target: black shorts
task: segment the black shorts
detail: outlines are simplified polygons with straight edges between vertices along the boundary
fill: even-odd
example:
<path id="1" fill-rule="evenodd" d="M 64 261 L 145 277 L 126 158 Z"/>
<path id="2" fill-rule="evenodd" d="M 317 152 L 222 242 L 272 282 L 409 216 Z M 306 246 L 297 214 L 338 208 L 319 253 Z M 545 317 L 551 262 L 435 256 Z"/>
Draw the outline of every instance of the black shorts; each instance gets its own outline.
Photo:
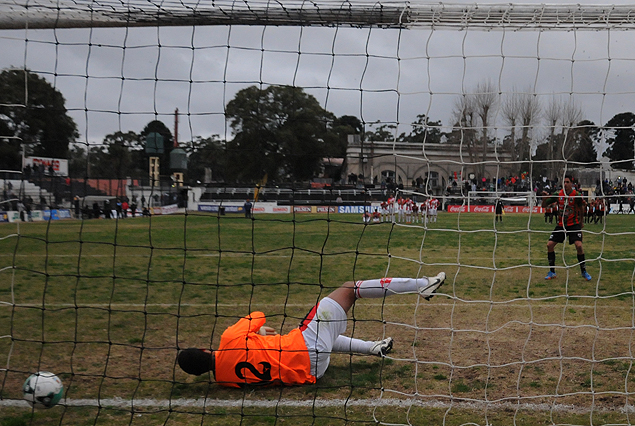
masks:
<path id="1" fill-rule="evenodd" d="M 548 241 L 553 241 L 557 243 L 561 243 L 565 241 L 565 234 L 569 239 L 569 244 L 573 244 L 577 241 L 583 241 L 582 232 L 582 225 L 574 225 L 566 228 L 566 231 L 562 226 L 557 226 L 551 234 Z"/>

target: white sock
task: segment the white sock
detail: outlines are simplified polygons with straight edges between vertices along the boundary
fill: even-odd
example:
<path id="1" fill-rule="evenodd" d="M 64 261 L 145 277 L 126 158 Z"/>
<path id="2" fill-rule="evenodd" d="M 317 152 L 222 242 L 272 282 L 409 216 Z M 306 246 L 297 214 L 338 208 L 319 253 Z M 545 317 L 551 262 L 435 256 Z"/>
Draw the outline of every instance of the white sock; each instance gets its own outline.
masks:
<path id="1" fill-rule="evenodd" d="M 348 353 L 352 353 L 369 354 L 371 349 L 376 343 L 348 337 L 340 335 L 337 338 L 332 347 L 332 352 Z"/>
<path id="2" fill-rule="evenodd" d="M 426 286 L 430 283 L 426 277 L 423 277 L 418 279 L 410 278 L 387 278 L 359 281 L 355 282 L 355 292 L 356 298 L 380 298 L 394 294 L 415 293 L 421 288 Z"/>

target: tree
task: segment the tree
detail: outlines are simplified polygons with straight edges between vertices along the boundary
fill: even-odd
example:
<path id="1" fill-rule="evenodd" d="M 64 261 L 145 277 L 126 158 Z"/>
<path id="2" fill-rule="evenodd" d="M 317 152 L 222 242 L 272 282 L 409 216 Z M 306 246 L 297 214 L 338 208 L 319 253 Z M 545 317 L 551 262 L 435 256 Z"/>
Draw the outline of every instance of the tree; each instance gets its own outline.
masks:
<path id="1" fill-rule="evenodd" d="M 402 133 L 398 139 L 399 141 L 417 143 L 440 143 L 442 135 L 441 128 L 441 121 L 430 121 L 428 117 L 424 114 L 419 114 L 414 122 L 411 123 L 412 129 L 409 134 Z"/>
<path id="2" fill-rule="evenodd" d="M 348 134 L 361 134 L 364 128 L 363 123 L 357 117 L 348 115 L 344 115 L 335 119 L 333 125 L 334 129 L 338 127 L 347 128 L 349 132 Z"/>
<path id="3" fill-rule="evenodd" d="M 630 170 L 634 168 L 633 162 L 634 154 L 635 132 L 634 128 L 635 124 L 635 114 L 628 112 L 624 112 L 616 115 L 607 122 L 605 126 L 608 135 L 607 140 L 609 147 L 604 155 L 612 161 L 615 168 L 620 168 Z"/>
<path id="4" fill-rule="evenodd" d="M 67 113 L 64 96 L 46 80 L 38 75 L 27 70 L 3 70 L 0 74 L 0 130 L 2 135 L 11 135 L 12 138 L 3 140 L 0 146 L 0 151 L 3 167 L 20 170 L 21 166 L 19 162 L 20 154 L 20 145 L 25 143 L 28 153 L 44 157 L 67 158 L 69 145 L 78 137 L 77 126 Z"/>
<path id="5" fill-rule="evenodd" d="M 597 162 L 597 152 L 594 144 L 600 129 L 592 122 L 588 120 L 582 120 L 572 131 L 573 152 L 571 153 L 570 160 L 579 163 L 586 163 L 587 168 L 593 165 L 591 164 Z"/>
<path id="6" fill-rule="evenodd" d="M 504 124 L 509 130 L 510 134 L 503 139 L 503 147 L 511 153 L 512 161 L 516 161 L 523 156 L 516 148 L 517 148 L 518 141 L 516 135 L 517 128 L 520 122 L 521 102 L 520 94 L 514 90 L 504 98 L 501 107 L 501 116 Z"/>
<path id="7" fill-rule="evenodd" d="M 473 95 L 474 103 L 474 112 L 478 117 L 480 121 L 481 131 L 480 142 L 481 156 L 480 173 L 481 177 L 485 176 L 485 163 L 487 159 L 487 147 L 491 140 L 490 136 L 492 124 L 493 116 L 495 116 L 496 110 L 498 106 L 499 96 L 493 84 L 490 81 L 478 83 Z"/>
<path id="8" fill-rule="evenodd" d="M 501 113 L 504 123 L 510 130 L 509 136 L 505 138 L 503 145 L 511 154 L 513 161 L 519 161 L 517 172 L 520 173 L 527 168 L 527 164 L 521 162 L 528 162 L 531 158 L 532 145 L 531 142 L 533 136 L 532 132 L 539 120 L 542 108 L 538 99 L 528 88 L 522 92 L 514 91 L 507 95 L 503 101 L 501 108 Z M 516 132 L 520 132 L 520 137 Z"/>
<path id="9" fill-rule="evenodd" d="M 210 170 L 212 180 L 223 180 L 225 176 L 225 151 L 223 142 L 219 139 L 218 135 L 213 135 L 207 138 L 196 137 L 194 140 L 184 144 L 184 148 L 188 155 L 188 174 L 187 172 L 188 181 L 193 184 L 197 182 L 206 182 L 206 169 Z"/>
<path id="10" fill-rule="evenodd" d="M 144 147 L 142 141 L 144 141 L 148 134 L 153 133 L 159 133 L 163 137 L 164 147 L 165 151 L 170 151 L 172 148 L 174 143 L 174 139 L 172 134 L 169 128 L 162 122 L 158 120 L 153 120 L 146 125 L 139 135 L 140 137 L 139 139 L 140 147 Z"/>
<path id="11" fill-rule="evenodd" d="M 246 181 L 259 181 L 266 174 L 270 180 L 284 179 L 305 180 L 312 178 L 319 172 L 321 160 L 327 153 L 325 140 L 332 127 L 335 116 L 321 107 L 315 97 L 304 92 L 302 88 L 287 86 L 270 86 L 264 89 L 256 86 L 252 86 L 241 90 L 227 105 L 226 114 L 235 137 L 226 143 L 228 160 L 226 170 L 228 178 Z"/>
<path id="12" fill-rule="evenodd" d="M 79 144 L 71 144 L 69 148 L 69 165 L 68 163 L 70 177 L 81 178 L 87 177 L 87 155 L 88 147 L 83 144 Z"/>
<path id="13" fill-rule="evenodd" d="M 362 134 L 364 127 L 361 121 L 356 116 L 343 115 L 343 116 L 336 118 L 333 123 L 332 128 L 325 141 L 326 143 L 326 157 L 345 158 L 348 145 L 348 135 Z"/>
<path id="14" fill-rule="evenodd" d="M 7 170 L 21 170 L 21 148 L 19 139 L 15 138 L 0 138 L 0 169 Z M 13 133 L 9 127 L 7 122 L 0 117 L 0 135 L 9 135 Z M 5 108 L 4 107 L 0 107 L 0 111 Z"/>
<path id="15" fill-rule="evenodd" d="M 566 163 L 573 160 L 575 152 L 579 149 L 579 134 L 578 129 L 579 125 L 582 121 L 584 114 L 580 106 L 572 98 L 566 101 L 553 97 L 545 109 L 545 118 L 547 122 L 548 131 L 546 153 L 548 163 L 548 169 L 545 173 L 552 179 L 556 177 L 561 177 Z"/>
<path id="16" fill-rule="evenodd" d="M 329 158 L 340 158 L 345 159 L 347 155 L 348 141 L 349 135 L 360 135 L 364 129 L 364 125 L 356 116 L 344 115 L 333 120 L 332 128 L 327 133 L 324 139 L 325 145 L 325 153 L 324 157 Z M 330 165 L 324 171 L 326 175 L 335 181 L 340 180 L 344 166 L 344 162 L 340 166 Z"/>
<path id="17" fill-rule="evenodd" d="M 377 126 L 375 131 L 370 130 L 366 131 L 364 136 L 366 141 L 381 142 L 391 142 L 395 140 L 395 136 L 396 126 L 393 124 L 385 124 L 378 121 L 369 125 L 373 127 Z"/>
<path id="18" fill-rule="evenodd" d="M 546 173 L 550 179 L 554 179 L 556 165 L 553 163 L 556 157 L 555 153 L 557 149 L 559 136 L 556 132 L 557 127 L 562 114 L 562 105 L 554 96 L 545 109 L 545 119 L 547 124 L 548 134 L 547 138 L 546 157 L 545 159 L 548 160 Z"/>
<path id="19" fill-rule="evenodd" d="M 470 162 L 474 163 L 476 160 L 477 147 L 476 146 L 477 138 L 476 131 L 478 123 L 473 97 L 468 94 L 464 94 L 456 98 L 454 104 L 452 114 L 454 124 L 452 132 L 448 136 L 448 141 L 452 143 L 460 144 L 461 150 L 465 147 L 469 155 Z"/>
<path id="20" fill-rule="evenodd" d="M 111 178 L 122 179 L 128 177 L 137 175 L 143 164 L 140 164 L 141 154 L 139 142 L 140 136 L 131 131 L 125 132 L 118 131 L 108 135 L 104 138 L 102 146 L 91 148 L 89 156 L 91 177 L 104 178 Z"/>

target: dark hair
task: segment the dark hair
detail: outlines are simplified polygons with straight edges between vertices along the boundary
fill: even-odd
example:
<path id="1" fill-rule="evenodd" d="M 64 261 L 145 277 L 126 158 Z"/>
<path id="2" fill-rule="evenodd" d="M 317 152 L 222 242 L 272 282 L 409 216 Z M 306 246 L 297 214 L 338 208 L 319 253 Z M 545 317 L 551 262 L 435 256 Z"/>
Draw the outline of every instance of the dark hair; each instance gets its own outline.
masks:
<path id="1" fill-rule="evenodd" d="M 573 184 L 574 180 L 574 179 L 572 175 L 570 174 L 566 174 L 564 177 L 564 179 L 567 179 L 568 178 Z"/>
<path id="2" fill-rule="evenodd" d="M 199 348 L 189 348 L 180 351 L 177 358 L 180 368 L 186 373 L 194 375 L 200 375 L 214 369 L 212 353 Z"/>

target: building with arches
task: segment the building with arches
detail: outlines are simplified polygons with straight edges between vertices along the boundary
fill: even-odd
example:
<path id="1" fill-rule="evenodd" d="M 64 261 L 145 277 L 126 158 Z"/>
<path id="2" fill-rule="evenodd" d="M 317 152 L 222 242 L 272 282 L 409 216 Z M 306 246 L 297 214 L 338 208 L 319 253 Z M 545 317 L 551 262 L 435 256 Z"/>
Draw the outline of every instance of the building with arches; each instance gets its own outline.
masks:
<path id="1" fill-rule="evenodd" d="M 470 153 L 464 145 L 452 143 L 428 143 L 384 142 L 362 141 L 358 135 L 349 135 L 347 152 L 345 176 L 357 176 L 357 183 L 380 185 L 392 182 L 409 188 L 413 187 L 422 189 L 433 195 L 442 196 L 448 187 L 460 185 L 467 180 L 482 183 L 484 178 L 488 182 L 494 182 L 497 178 L 509 176 L 513 173 L 512 154 L 499 146 L 489 145 L 485 161 L 482 161 L 482 152 Z"/>

